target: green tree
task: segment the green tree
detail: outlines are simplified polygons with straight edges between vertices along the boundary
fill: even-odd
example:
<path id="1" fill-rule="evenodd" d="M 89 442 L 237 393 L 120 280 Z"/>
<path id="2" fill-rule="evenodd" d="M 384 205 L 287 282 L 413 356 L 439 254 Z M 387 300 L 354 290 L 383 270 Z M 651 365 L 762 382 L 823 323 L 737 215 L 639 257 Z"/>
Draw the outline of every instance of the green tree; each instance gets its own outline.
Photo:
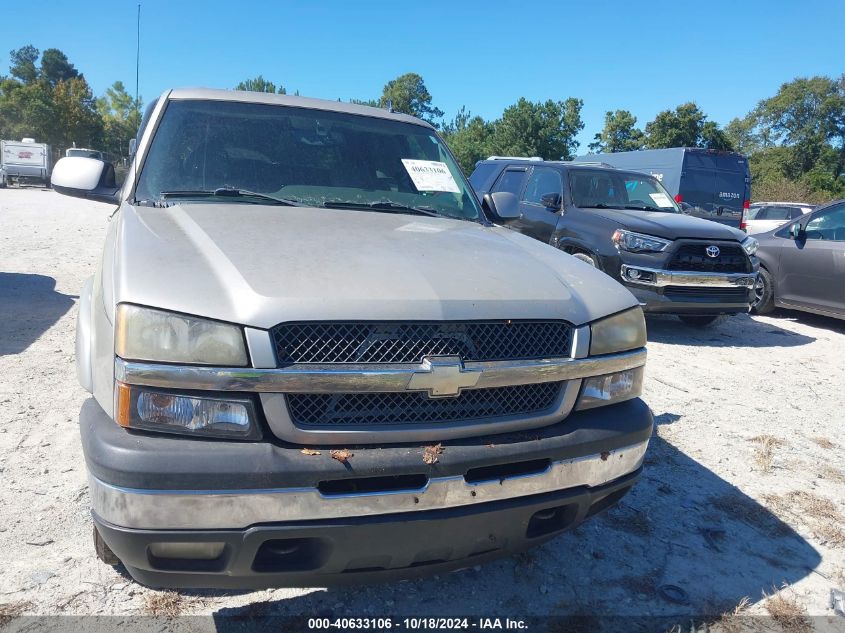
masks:
<path id="1" fill-rule="evenodd" d="M 679 106 L 673 110 L 666 110 L 657 114 L 654 120 L 648 123 L 645 128 L 646 136 L 646 144 L 649 149 L 676 147 L 701 147 L 710 149 L 727 150 L 733 149 L 730 139 L 719 128 L 714 122 L 708 122 L 706 114 L 694 103 L 689 102 Z"/>
<path id="2" fill-rule="evenodd" d="M 32 137 L 45 142 L 53 142 L 49 135 L 56 117 L 50 88 L 40 82 L 25 84 L 15 79 L 7 78 L 0 82 L 0 138 L 9 139 L 19 139 L 25 137 Z"/>
<path id="3" fill-rule="evenodd" d="M 66 81 L 78 77 L 79 73 L 75 67 L 69 61 L 66 55 L 58 49 L 52 48 L 45 50 L 41 56 L 41 60 L 39 78 L 54 87 L 59 81 Z"/>
<path id="4" fill-rule="evenodd" d="M 128 142 L 137 132 L 141 118 L 141 102 L 130 95 L 121 81 L 116 81 L 111 87 L 107 89 L 104 95 L 96 100 L 96 109 L 103 122 L 103 148 L 112 154 L 120 156 L 128 155 Z"/>
<path id="5" fill-rule="evenodd" d="M 749 155 L 771 145 L 771 141 L 767 137 L 765 132 L 758 127 L 759 119 L 755 110 L 741 118 L 737 117 L 732 120 L 724 127 L 723 131 L 728 140 L 735 150 L 745 155 Z"/>
<path id="6" fill-rule="evenodd" d="M 646 124 L 645 131 L 647 135 L 647 144 L 649 148 L 690 147 L 698 147 L 700 129 L 705 117 L 704 113 L 693 103 L 687 103 L 679 106 L 674 110 L 666 110 L 657 114 L 654 120 Z"/>
<path id="7" fill-rule="evenodd" d="M 712 121 L 706 121 L 701 125 L 699 137 L 699 146 L 709 149 L 724 151 L 732 151 L 735 149 L 732 143 L 724 131 L 720 129 L 718 125 Z"/>
<path id="8" fill-rule="evenodd" d="M 259 92 L 283 94 L 287 94 L 285 87 L 281 85 L 277 87 L 274 83 L 264 79 L 262 75 L 259 74 L 255 79 L 248 79 L 237 84 L 234 90 L 239 90 L 255 92 Z"/>
<path id="9" fill-rule="evenodd" d="M 782 85 L 776 95 L 760 102 L 757 109 L 760 125 L 770 130 L 774 139 L 794 148 L 794 159 L 799 163 L 801 174 L 810 171 L 819 159 L 828 143 L 835 142 L 842 148 L 838 165 L 840 172 L 845 160 L 845 77 L 838 81 L 827 77 L 816 76 L 809 78 L 798 78 Z"/>
<path id="10" fill-rule="evenodd" d="M 31 45 L 27 45 L 18 49 L 10 51 L 10 71 L 11 75 L 27 85 L 36 81 L 38 77 L 38 70 L 36 63 L 40 54 L 39 50 Z"/>
<path id="11" fill-rule="evenodd" d="M 408 73 L 389 81 L 384 87 L 382 95 L 379 100 L 379 107 L 392 107 L 393 111 L 411 115 L 432 123 L 438 118 L 442 117 L 445 112 L 432 105 L 432 96 L 426 87 L 422 77 L 415 73 Z"/>
<path id="12" fill-rule="evenodd" d="M 606 111 L 604 128 L 594 136 L 594 142 L 589 145 L 589 149 L 594 152 L 613 152 L 632 151 L 642 149 L 644 144 L 644 133 L 636 127 L 637 119 L 627 110 Z"/>
<path id="13" fill-rule="evenodd" d="M 362 105 L 372 107 L 380 107 L 379 100 L 375 99 L 370 99 L 364 100 L 352 98 L 353 99 L 349 99 L 349 103 L 358 105 Z M 340 99 L 337 100 L 340 101 Z"/>
<path id="14" fill-rule="evenodd" d="M 490 155 L 490 145 L 493 132 L 493 125 L 487 122 L 481 116 L 474 116 L 463 106 L 453 119 L 442 127 L 441 133 L 465 173 L 470 174 L 478 161 L 483 159 Z"/>
<path id="15" fill-rule="evenodd" d="M 103 123 L 96 109 L 96 102 L 89 86 L 83 77 L 76 77 L 65 81 L 60 81 L 55 87 L 52 94 L 52 100 L 56 117 L 51 128 L 49 136 L 51 142 L 62 147 L 68 147 L 73 145 L 89 147 L 98 147 L 102 141 L 103 129 Z"/>
<path id="16" fill-rule="evenodd" d="M 580 115 L 583 104 L 581 100 L 572 98 L 562 101 L 531 102 L 524 98 L 520 98 L 517 103 L 505 109 L 501 118 L 494 122 L 490 148 L 493 153 L 503 155 L 538 156 L 548 160 L 571 159 L 579 144 L 575 137 L 585 127 Z"/>

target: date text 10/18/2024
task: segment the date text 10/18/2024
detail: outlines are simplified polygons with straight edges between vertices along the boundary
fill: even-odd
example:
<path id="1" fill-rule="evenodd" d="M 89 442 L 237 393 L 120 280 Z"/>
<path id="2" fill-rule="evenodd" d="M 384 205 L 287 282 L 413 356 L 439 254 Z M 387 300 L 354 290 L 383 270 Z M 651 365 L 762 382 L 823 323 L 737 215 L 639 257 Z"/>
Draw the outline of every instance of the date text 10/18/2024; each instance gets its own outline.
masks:
<path id="1" fill-rule="evenodd" d="M 465 618 L 413 617 L 399 619 L 371 617 L 373 618 L 308 618 L 308 629 L 314 630 L 349 629 L 365 630 L 369 629 L 380 630 L 399 629 L 410 630 L 447 630 L 451 629 L 460 630 L 524 630 L 528 628 L 527 624 L 524 620 L 507 618 L 479 618 L 475 619 Z"/>

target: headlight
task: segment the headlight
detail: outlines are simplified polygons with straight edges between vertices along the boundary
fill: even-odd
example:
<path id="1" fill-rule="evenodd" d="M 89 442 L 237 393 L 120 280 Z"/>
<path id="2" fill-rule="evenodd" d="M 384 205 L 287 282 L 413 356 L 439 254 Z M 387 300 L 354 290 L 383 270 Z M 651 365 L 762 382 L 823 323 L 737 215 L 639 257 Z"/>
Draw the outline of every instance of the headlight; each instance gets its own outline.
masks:
<path id="1" fill-rule="evenodd" d="M 115 410 L 117 423 L 123 427 L 157 432 L 244 439 L 260 439 L 261 434 L 257 424 L 253 403 L 247 398 L 229 397 L 223 398 L 181 394 L 117 383 Z"/>
<path id="2" fill-rule="evenodd" d="M 590 356 L 606 354 L 625 351 L 642 347 L 646 345 L 646 327 L 643 312 L 639 306 L 629 310 L 601 320 L 591 324 Z"/>
<path id="3" fill-rule="evenodd" d="M 630 252 L 660 252 L 666 249 L 671 243 L 671 241 L 651 236 L 620 229 L 617 229 L 612 236 L 612 240 L 618 249 Z"/>
<path id="4" fill-rule="evenodd" d="M 757 252 L 759 244 L 757 240 L 753 237 L 748 236 L 742 243 L 743 248 L 749 256 L 753 256 Z"/>
<path id="5" fill-rule="evenodd" d="M 641 396 L 644 371 L 643 366 L 617 373 L 587 378 L 583 381 L 581 394 L 576 406 L 577 410 L 588 409 L 613 404 Z"/>
<path id="6" fill-rule="evenodd" d="M 127 304 L 121 304 L 117 306 L 115 351 L 118 356 L 128 360 L 133 360 L 242 367 L 247 365 L 248 361 L 242 329 L 234 325 Z"/>

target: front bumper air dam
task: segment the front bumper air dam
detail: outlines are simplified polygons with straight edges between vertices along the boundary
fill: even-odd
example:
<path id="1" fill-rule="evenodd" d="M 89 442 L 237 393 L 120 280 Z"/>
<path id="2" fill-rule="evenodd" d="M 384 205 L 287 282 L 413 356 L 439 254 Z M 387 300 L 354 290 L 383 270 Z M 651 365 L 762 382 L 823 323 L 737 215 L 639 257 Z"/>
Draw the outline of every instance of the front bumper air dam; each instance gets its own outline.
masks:
<path id="1" fill-rule="evenodd" d="M 638 399 L 616 405 L 572 414 L 561 423 L 527 432 L 445 442 L 437 463 L 429 466 L 422 461 L 423 446 L 350 447 L 354 455 L 344 464 L 330 458 L 328 448 L 319 455 L 304 455 L 300 447 L 262 442 L 228 442 L 131 433 L 117 426 L 92 399 L 81 410 L 81 434 L 90 476 L 94 517 L 102 537 L 138 581 L 158 587 L 219 587 L 299 586 L 370 582 L 426 575 L 475 564 L 532 546 L 570 528 L 621 498 L 637 478 L 653 423 L 648 407 Z M 179 543 L 210 544 L 202 558 L 181 558 Z M 395 479 L 413 485 L 389 488 Z"/>
<path id="2" fill-rule="evenodd" d="M 243 530 L 137 530 L 110 525 L 94 515 L 97 529 L 136 581 L 153 588 L 245 588 L 326 586 L 385 582 L 423 577 L 476 565 L 539 545 L 617 502 L 630 490 L 641 472 L 641 468 L 623 478 L 596 489 L 574 489 L 483 504 L 423 512 L 260 525 Z M 174 558 L 159 558 L 151 554 L 155 544 L 212 543 L 221 553 L 211 560 L 189 560 Z"/>

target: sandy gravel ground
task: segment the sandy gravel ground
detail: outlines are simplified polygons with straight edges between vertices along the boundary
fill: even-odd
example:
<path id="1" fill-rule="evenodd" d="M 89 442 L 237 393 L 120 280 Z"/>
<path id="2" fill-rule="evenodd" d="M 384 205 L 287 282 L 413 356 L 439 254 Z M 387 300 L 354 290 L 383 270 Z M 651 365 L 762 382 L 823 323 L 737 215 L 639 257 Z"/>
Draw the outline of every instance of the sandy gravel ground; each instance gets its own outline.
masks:
<path id="1" fill-rule="evenodd" d="M 375 587 L 343 589 L 284 589 L 246 593 L 201 591 L 174 593 L 147 590 L 94 558 L 84 465 L 77 428 L 77 412 L 86 395 L 76 382 L 73 359 L 77 294 L 87 276 L 92 275 L 112 208 L 75 200 L 36 188 L 0 190 L 0 602 L 0 629 L 10 614 L 238 614 L 249 613 L 369 615 L 579 615 L 709 615 L 712 622 L 732 611 L 778 617 L 767 621 L 767 630 L 839 627 L 845 621 L 829 608 L 830 589 L 845 587 L 845 323 L 791 312 L 764 318 L 739 316 L 698 332 L 671 318 L 649 319 L 649 361 L 645 397 L 658 421 L 643 480 L 618 508 L 527 554 L 434 579 Z M 688 605 L 672 603 L 665 595 L 665 584 L 680 587 L 688 597 Z M 720 626 L 733 631 L 730 616 Z"/>

